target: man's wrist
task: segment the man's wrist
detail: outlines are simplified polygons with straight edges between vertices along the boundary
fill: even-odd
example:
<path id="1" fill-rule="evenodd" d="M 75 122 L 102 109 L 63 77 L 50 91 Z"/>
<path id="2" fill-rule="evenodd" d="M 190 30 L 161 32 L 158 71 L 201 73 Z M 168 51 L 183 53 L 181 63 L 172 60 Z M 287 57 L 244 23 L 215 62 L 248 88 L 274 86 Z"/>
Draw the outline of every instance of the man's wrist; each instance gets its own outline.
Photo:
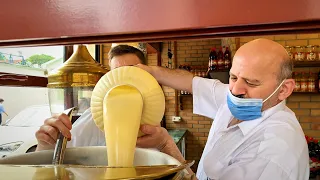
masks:
<path id="1" fill-rule="evenodd" d="M 159 151 L 167 154 L 167 151 L 172 148 L 169 147 L 173 146 L 171 144 L 173 143 L 169 141 L 171 141 L 171 138 L 167 138 L 165 141 L 165 142 L 160 148 L 159 146 Z"/>
<path id="2" fill-rule="evenodd" d="M 167 130 L 163 128 L 162 127 L 162 131 L 164 131 L 164 135 L 165 133 L 164 138 L 165 140 L 163 144 L 158 148 L 160 152 L 166 153 L 167 155 L 167 151 L 173 148 L 169 148 L 172 147 L 172 143 L 174 143 L 173 139 L 172 138 L 169 134 Z"/>

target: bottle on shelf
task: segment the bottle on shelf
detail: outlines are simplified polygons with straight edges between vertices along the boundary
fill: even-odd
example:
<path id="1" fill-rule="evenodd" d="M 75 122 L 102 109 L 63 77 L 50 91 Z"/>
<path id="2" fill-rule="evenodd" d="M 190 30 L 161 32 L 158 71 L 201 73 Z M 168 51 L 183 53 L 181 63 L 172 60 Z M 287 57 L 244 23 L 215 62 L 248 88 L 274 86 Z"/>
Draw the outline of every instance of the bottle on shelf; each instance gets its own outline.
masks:
<path id="1" fill-rule="evenodd" d="M 294 59 L 293 48 L 295 47 L 289 46 L 285 46 L 285 48 L 289 56 L 290 60 L 293 60 Z"/>
<path id="2" fill-rule="evenodd" d="M 295 81 L 295 86 L 293 91 L 296 92 L 317 92 L 319 91 L 318 84 L 319 83 L 318 76 L 320 77 L 320 71 L 319 73 L 311 72 L 293 72 L 293 77 L 292 77 Z"/>
<path id="3" fill-rule="evenodd" d="M 191 67 L 190 64 L 187 64 L 186 66 L 186 70 L 190 72 L 191 71 Z"/>
<path id="4" fill-rule="evenodd" d="M 220 48 L 217 55 L 218 63 L 218 69 L 220 70 L 224 69 L 225 64 L 224 63 L 224 58 L 222 50 L 222 47 L 220 47 Z"/>
<path id="5" fill-rule="evenodd" d="M 230 69 L 231 65 L 231 53 L 228 47 L 226 47 L 226 49 L 224 53 L 224 63 L 225 69 Z"/>
<path id="6" fill-rule="evenodd" d="M 307 47 L 306 45 L 306 57 L 305 57 L 307 61 L 315 61 L 316 59 L 316 46 L 312 45 L 308 45 Z"/>
<path id="7" fill-rule="evenodd" d="M 304 61 L 305 59 L 305 47 L 303 46 L 295 46 L 295 51 L 296 49 L 295 56 L 295 60 L 298 61 Z"/>
<path id="8" fill-rule="evenodd" d="M 318 77 L 318 90 L 320 93 L 320 72 L 319 70 Z"/>
<path id="9" fill-rule="evenodd" d="M 183 70 L 186 70 L 186 64 L 183 64 L 182 67 Z"/>
<path id="10" fill-rule="evenodd" d="M 311 92 L 315 92 L 315 77 L 313 72 L 311 72 L 309 73 L 308 84 L 308 91 Z"/>
<path id="11" fill-rule="evenodd" d="M 212 49 L 211 47 L 209 55 L 208 68 L 209 71 L 214 69 L 211 68 L 213 68 L 212 65 L 214 57 L 213 51 L 213 47 Z"/>
<path id="12" fill-rule="evenodd" d="M 307 84 L 306 92 L 312 92 L 310 91 L 311 89 L 311 81 L 310 77 L 311 79 L 310 75 L 310 71 L 309 73 L 307 72 L 306 71 L 305 76 L 306 86 Z"/>
<path id="13" fill-rule="evenodd" d="M 223 54 L 225 54 L 226 48 L 226 46 L 223 46 L 222 49 Z"/>
<path id="14" fill-rule="evenodd" d="M 210 57 L 211 63 L 211 68 L 209 69 L 214 70 L 218 69 L 217 68 L 218 62 L 216 49 L 215 48 L 211 48 L 211 53 L 212 51 L 211 55 L 211 59 Z"/>
<path id="15" fill-rule="evenodd" d="M 294 72 L 294 77 L 293 77 L 295 81 L 295 85 L 294 92 L 300 92 L 300 87 L 301 89 L 300 82 L 300 73 L 296 72 Z"/>
<path id="16" fill-rule="evenodd" d="M 308 88 L 307 83 L 308 83 L 308 79 L 306 77 L 306 73 L 305 72 L 301 72 L 300 83 L 300 91 L 302 92 L 306 92 Z"/>

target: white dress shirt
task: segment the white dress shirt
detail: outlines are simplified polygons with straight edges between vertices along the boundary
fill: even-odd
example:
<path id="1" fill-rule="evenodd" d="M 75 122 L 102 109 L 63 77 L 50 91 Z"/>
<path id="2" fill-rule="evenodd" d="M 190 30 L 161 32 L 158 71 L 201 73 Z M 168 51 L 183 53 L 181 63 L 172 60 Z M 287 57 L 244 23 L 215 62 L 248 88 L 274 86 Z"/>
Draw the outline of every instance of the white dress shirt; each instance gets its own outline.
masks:
<path id="1" fill-rule="evenodd" d="M 105 133 L 98 128 L 95 123 L 92 116 L 91 109 L 89 108 L 75 121 L 71 130 L 71 140 L 67 143 L 67 147 L 74 147 L 93 146 L 106 146 Z M 145 148 L 147 149 L 156 150 L 154 151 L 159 151 L 158 149 L 154 148 Z"/>
<path id="2" fill-rule="evenodd" d="M 227 105 L 226 100 L 228 89 L 228 85 L 216 80 L 195 77 L 193 80 L 193 108 L 194 113 L 215 119 L 211 127 L 206 145 L 199 163 L 197 173 L 197 178 L 201 180 L 211 179 L 228 180 L 305 180 L 309 179 L 309 160 L 308 149 L 304 134 L 300 125 L 293 112 L 286 106 L 284 101 L 262 113 L 262 117 L 251 121 L 244 121 L 228 128 L 229 123 L 233 117 Z"/>
<path id="3" fill-rule="evenodd" d="M 71 147 L 92 146 L 105 146 L 106 144 L 105 139 L 105 135 L 96 125 L 92 117 L 91 111 L 89 107 L 76 121 L 75 121 L 71 130 L 71 139 L 72 140 L 67 143 L 67 147 Z"/>

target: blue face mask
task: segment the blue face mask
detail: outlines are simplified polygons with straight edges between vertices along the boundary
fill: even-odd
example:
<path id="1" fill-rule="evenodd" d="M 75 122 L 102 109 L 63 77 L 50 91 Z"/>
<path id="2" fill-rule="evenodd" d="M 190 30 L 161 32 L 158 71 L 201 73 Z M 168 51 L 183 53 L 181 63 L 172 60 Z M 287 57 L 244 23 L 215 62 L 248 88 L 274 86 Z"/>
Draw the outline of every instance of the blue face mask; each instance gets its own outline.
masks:
<path id="1" fill-rule="evenodd" d="M 245 121 L 254 120 L 260 118 L 262 115 L 262 106 L 264 102 L 274 95 L 281 86 L 285 80 L 284 79 L 281 83 L 275 90 L 271 95 L 264 100 L 263 99 L 245 98 L 239 98 L 233 95 L 230 91 L 229 89 L 227 97 L 227 103 L 228 107 L 232 114 L 236 119 Z"/>

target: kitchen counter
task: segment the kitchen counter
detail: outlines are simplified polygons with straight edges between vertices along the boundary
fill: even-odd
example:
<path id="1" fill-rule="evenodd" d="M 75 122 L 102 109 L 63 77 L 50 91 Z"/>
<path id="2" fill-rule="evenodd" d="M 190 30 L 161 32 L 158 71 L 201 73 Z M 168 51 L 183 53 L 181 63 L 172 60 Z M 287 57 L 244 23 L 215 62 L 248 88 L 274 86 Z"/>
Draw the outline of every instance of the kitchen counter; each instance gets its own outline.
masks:
<path id="1" fill-rule="evenodd" d="M 170 136 L 171 136 L 178 147 L 184 158 L 185 158 L 186 154 L 185 156 L 185 139 L 187 132 L 187 130 L 185 129 L 169 129 L 168 132 Z"/>

